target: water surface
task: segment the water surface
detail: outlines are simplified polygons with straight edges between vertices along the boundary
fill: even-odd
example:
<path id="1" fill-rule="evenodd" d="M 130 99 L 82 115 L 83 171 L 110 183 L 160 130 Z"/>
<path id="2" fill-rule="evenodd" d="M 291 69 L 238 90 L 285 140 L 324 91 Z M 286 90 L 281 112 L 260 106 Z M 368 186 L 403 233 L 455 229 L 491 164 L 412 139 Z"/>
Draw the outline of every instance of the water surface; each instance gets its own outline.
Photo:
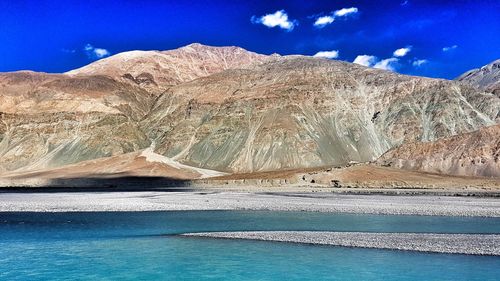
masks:
<path id="1" fill-rule="evenodd" d="M 294 212 L 231 211 L 181 211 L 177 212 L 21 213 L 0 213 L 0 280 L 7 280 L 158 280 L 380 280 L 497 280 L 500 275 L 500 257 L 434 254 L 385 250 L 316 246 L 259 241 L 205 239 L 201 238 L 186 238 L 168 235 L 187 232 L 257 230 L 311 230 L 393 232 L 470 233 L 500 233 L 500 218 L 476 218 L 417 216 L 360 215 Z"/>

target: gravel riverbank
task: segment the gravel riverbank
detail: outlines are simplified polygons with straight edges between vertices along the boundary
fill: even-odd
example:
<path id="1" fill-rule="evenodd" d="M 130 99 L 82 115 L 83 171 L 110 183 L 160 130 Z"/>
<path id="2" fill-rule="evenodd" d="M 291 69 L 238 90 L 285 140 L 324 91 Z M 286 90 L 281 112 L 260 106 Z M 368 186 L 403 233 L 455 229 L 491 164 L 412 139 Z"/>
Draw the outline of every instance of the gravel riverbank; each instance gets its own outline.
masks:
<path id="1" fill-rule="evenodd" d="M 44 212 L 97 211 L 157 211 L 180 210 L 259 210 L 282 211 L 303 211 L 368 214 L 423 215 L 466 216 L 500 217 L 500 198 L 495 198 L 420 196 L 355 195 L 343 195 L 327 193 L 301 193 L 285 192 L 267 193 L 195 191 L 187 192 L 171 191 L 167 192 L 157 191 L 139 192 L 62 192 L 40 193 L 0 193 L 0 212 L 16 212 L 21 211 Z"/>
<path id="2" fill-rule="evenodd" d="M 322 232 L 300 231 L 256 231 L 254 232 L 216 232 L 194 233 L 183 234 L 180 236 L 213 238 L 258 240 L 267 241 L 300 243 L 322 245 L 386 249 L 426 252 L 457 254 L 482 255 L 500 255 L 500 235 L 464 234 L 443 234 L 421 233 L 375 233 L 353 232 Z"/>

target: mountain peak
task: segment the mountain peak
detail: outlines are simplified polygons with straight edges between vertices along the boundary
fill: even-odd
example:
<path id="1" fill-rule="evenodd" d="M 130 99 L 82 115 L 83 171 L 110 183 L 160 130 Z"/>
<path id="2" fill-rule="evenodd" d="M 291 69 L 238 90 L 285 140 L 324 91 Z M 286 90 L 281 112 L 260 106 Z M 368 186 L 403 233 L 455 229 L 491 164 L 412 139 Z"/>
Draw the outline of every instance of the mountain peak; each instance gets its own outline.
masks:
<path id="1" fill-rule="evenodd" d="M 459 76 L 456 80 L 465 82 L 500 96 L 500 59 L 498 59 L 480 68 L 470 70 Z"/>
<path id="2" fill-rule="evenodd" d="M 265 57 L 265 55 L 255 53 L 247 50 L 238 46 L 214 46 L 206 45 L 199 43 L 191 43 L 191 44 L 175 49 L 162 51 L 161 53 L 170 54 L 188 53 L 199 56 L 204 56 L 208 55 L 212 57 L 214 55 L 224 57 L 233 56 L 254 57 L 258 56 Z"/>
<path id="3" fill-rule="evenodd" d="M 175 51 L 175 50 L 191 48 L 197 50 L 219 49 L 236 49 L 243 50 L 249 52 L 251 52 L 247 50 L 238 46 L 217 46 L 207 45 L 195 42 L 176 49 L 170 51 Z"/>
<path id="4" fill-rule="evenodd" d="M 73 70 L 65 73 L 71 75 L 104 75 L 119 79 L 136 84 L 150 91 L 157 93 L 162 92 L 169 87 L 201 77 L 207 76 L 231 68 L 243 68 L 269 60 L 272 57 L 248 51 L 242 48 L 233 46 L 225 47 L 219 47 L 209 46 L 198 43 L 193 43 L 177 49 L 162 51 L 131 51 L 120 53 L 104 59 L 100 60 L 78 69 Z"/>
<path id="5" fill-rule="evenodd" d="M 189 48 L 200 49 L 217 48 L 224 48 L 225 46 L 224 47 L 220 47 L 208 45 L 203 44 L 196 42 L 183 46 L 178 48 L 178 49 Z"/>

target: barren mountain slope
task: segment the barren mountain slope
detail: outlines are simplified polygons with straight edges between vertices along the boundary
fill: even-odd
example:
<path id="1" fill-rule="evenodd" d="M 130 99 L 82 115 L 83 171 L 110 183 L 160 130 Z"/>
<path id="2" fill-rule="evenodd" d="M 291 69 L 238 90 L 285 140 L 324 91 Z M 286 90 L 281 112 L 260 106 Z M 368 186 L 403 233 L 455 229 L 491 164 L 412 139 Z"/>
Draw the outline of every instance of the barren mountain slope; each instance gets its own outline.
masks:
<path id="1" fill-rule="evenodd" d="M 451 81 L 406 76 L 337 61 L 298 56 L 283 58 L 246 69 L 226 71 L 176 86 L 160 97 L 149 118 L 142 123 L 150 138 L 157 140 L 156 152 L 163 154 L 191 165 L 220 170 L 241 172 L 330 165 L 343 165 L 353 161 L 368 161 L 375 160 L 386 151 L 404 142 L 417 141 L 433 141 L 440 138 L 473 131 L 481 127 L 496 124 L 500 116 L 500 98 Z"/>
<path id="2" fill-rule="evenodd" d="M 467 72 L 458 77 L 457 80 L 465 82 L 474 85 L 491 92 L 500 97 L 500 59 L 495 61 L 478 69 L 474 69 Z"/>
<path id="3" fill-rule="evenodd" d="M 174 85 L 208 75 L 232 68 L 241 68 L 272 59 L 272 57 L 253 53 L 238 47 L 213 47 L 194 43 L 178 49 L 166 51 L 133 51 L 121 53 L 98 61 L 78 69 L 67 72 L 70 75 L 107 75 L 125 82 L 136 84 L 144 88 L 153 93 L 159 93 Z"/>
<path id="4" fill-rule="evenodd" d="M 148 147 L 151 143 L 137 123 L 146 118 L 155 102 L 157 94 L 163 91 L 165 87 L 232 67 L 243 67 L 249 64 L 257 63 L 270 57 L 249 52 L 237 47 L 212 47 L 193 44 L 176 50 L 161 52 L 151 52 L 135 51 L 121 54 L 99 61 L 67 74 L 49 74 L 24 71 L 0 74 L 0 171 L 19 169 L 29 170 L 56 167 L 85 160 L 131 152 Z"/>
<path id="5" fill-rule="evenodd" d="M 192 167 L 184 165 L 160 155 L 153 153 L 149 148 L 144 150 L 103 158 L 94 159 L 72 164 L 57 168 L 47 168 L 34 171 L 16 171 L 2 174 L 0 178 L 0 186 L 46 186 L 83 187 L 87 186 L 92 187 L 99 187 L 112 184 L 117 184 L 123 187 L 133 185 L 137 185 L 141 187 L 151 186 L 150 183 L 155 181 L 160 186 L 171 183 L 179 185 L 188 180 L 224 175 L 224 173 Z"/>
<path id="6" fill-rule="evenodd" d="M 130 152 L 147 147 L 150 143 L 146 136 L 136 123 L 147 114 L 154 100 L 152 95 L 138 87 L 116 81 L 109 77 L 101 76 L 73 77 L 30 72 L 0 73 L 0 171 L 19 169 L 33 169 L 55 167 L 84 160 Z"/>
<path id="7" fill-rule="evenodd" d="M 500 124 L 495 126 L 485 127 L 471 133 L 458 135 L 432 142 L 425 143 L 421 142 L 414 142 L 406 143 L 385 153 L 378 161 L 381 164 L 399 168 L 439 173 L 458 175 L 479 176 L 500 177 Z"/>
<path id="8" fill-rule="evenodd" d="M 235 47 L 210 47 L 197 44 L 171 51 L 157 52 L 170 58 L 164 65 L 148 55 L 138 55 L 132 60 L 114 60 L 127 55 L 120 55 L 96 62 L 69 75 L 56 75 L 28 72 L 0 74 L 0 171 L 48 169 L 82 161 L 137 151 L 153 146 L 155 152 L 191 166 L 231 172 L 246 172 L 346 164 L 352 161 L 373 161 L 388 150 L 405 142 L 419 141 L 428 142 L 496 124 L 500 118 L 500 98 L 459 82 L 406 76 L 343 62 L 301 56 L 271 57 L 254 54 Z M 147 70 L 155 83 L 137 83 L 137 76 Z M 127 74 L 133 69 L 135 75 L 132 81 Z"/>

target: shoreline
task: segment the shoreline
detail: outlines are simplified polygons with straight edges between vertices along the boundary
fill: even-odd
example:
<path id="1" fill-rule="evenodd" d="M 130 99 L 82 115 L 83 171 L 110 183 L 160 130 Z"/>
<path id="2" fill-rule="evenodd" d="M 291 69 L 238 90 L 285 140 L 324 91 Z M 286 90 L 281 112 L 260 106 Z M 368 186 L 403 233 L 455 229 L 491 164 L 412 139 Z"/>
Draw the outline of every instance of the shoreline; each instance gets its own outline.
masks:
<path id="1" fill-rule="evenodd" d="M 135 186 L 109 186 L 67 187 L 63 186 L 49 187 L 17 186 L 8 186 L 0 187 L 0 194 L 17 193 L 92 193 L 107 192 L 111 193 L 118 192 L 223 192 L 246 193 L 266 193 L 270 194 L 291 193 L 323 193 L 343 195 L 376 195 L 399 196 L 438 196 L 461 197 L 500 198 L 500 190 L 494 190 L 474 187 L 476 188 L 465 187 L 463 188 L 435 188 L 413 187 L 386 187 L 382 188 L 344 187 L 337 188 L 318 185 L 294 185 L 272 186 L 246 185 L 236 185 L 232 186 L 222 185 L 215 186 L 209 185 L 180 185 L 178 186 L 141 187 Z"/>
<path id="2" fill-rule="evenodd" d="M 500 235 L 496 234 L 446 234 L 424 233 L 384 233 L 350 232 L 310 231 L 238 231 L 236 232 L 213 232 L 185 233 L 176 236 L 189 238 L 236 239 L 243 240 L 262 241 L 329 246 L 392 250 L 409 251 L 432 253 L 500 256 Z"/>
<path id="3" fill-rule="evenodd" d="M 364 214 L 399 215 L 463 216 L 468 217 L 500 217 L 500 199 L 484 197 L 467 197 L 424 195 L 415 196 L 401 195 L 362 195 L 342 194 L 323 192 L 282 192 L 278 191 L 258 192 L 246 192 L 224 191 L 209 189 L 199 189 L 195 191 L 125 191 L 103 192 L 68 192 L 28 193 L 4 192 L 0 194 L 0 212 L 93 212 L 116 211 L 184 211 L 234 210 L 249 211 L 297 211 Z"/>

